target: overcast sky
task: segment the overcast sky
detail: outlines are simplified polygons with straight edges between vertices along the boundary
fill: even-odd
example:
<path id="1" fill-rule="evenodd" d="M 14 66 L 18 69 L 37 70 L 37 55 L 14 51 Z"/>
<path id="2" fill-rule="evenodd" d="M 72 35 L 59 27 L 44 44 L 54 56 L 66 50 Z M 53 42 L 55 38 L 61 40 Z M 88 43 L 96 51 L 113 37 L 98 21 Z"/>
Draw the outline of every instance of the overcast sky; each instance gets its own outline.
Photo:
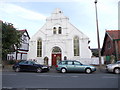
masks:
<path id="1" fill-rule="evenodd" d="M 18 30 L 27 29 L 30 36 L 31 37 L 44 25 L 46 21 L 46 17 L 49 17 L 54 10 L 55 8 L 59 8 L 63 11 L 64 15 L 68 17 L 70 22 L 71 23 L 77 28 L 89 37 L 91 42 L 90 43 L 90 47 L 93 48 L 97 48 L 96 26 L 95 7 L 94 0 L 1 0 L 0 3 L 0 20 L 2 20 L 4 22 L 8 22 L 14 24 L 15 28 L 20 29 Z M 118 1 L 120 0 L 98 0 L 97 6 L 98 8 L 98 17 L 99 25 L 100 39 L 101 47 L 102 47 L 105 34 L 105 30 L 117 30 L 118 28 Z"/>

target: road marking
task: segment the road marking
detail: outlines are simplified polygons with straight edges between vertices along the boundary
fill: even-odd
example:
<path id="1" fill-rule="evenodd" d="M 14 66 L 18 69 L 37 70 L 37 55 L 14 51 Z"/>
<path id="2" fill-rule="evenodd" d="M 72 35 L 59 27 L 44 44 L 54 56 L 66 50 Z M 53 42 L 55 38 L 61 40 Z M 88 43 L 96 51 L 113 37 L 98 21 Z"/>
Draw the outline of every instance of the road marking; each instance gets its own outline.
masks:
<path id="1" fill-rule="evenodd" d="M 4 75 L 18 75 L 16 74 L 1 74 Z"/>
<path id="2" fill-rule="evenodd" d="M 14 89 L 11 87 L 1 87 L 4 89 Z"/>
<path id="3" fill-rule="evenodd" d="M 57 75 L 59 76 L 54 75 L 56 76 L 52 75 L 37 75 L 35 76 L 47 77 L 72 77 L 76 78 L 80 76 L 63 76 Z"/>
<path id="4" fill-rule="evenodd" d="M 50 76 L 53 77 L 63 77 L 61 76 Z"/>
<path id="5" fill-rule="evenodd" d="M 76 77 L 80 77 L 78 76 L 70 76 L 76 78 Z"/>
<path id="6" fill-rule="evenodd" d="M 59 76 L 49 75 L 37 75 L 35 76 L 47 77 L 61 77 L 63 76 Z"/>
<path id="7" fill-rule="evenodd" d="M 104 76 L 101 78 L 117 78 L 119 77 L 108 76 Z"/>
<path id="8" fill-rule="evenodd" d="M 44 77 L 49 76 L 51 75 L 49 75 L 35 75 L 38 76 L 46 76 Z"/>

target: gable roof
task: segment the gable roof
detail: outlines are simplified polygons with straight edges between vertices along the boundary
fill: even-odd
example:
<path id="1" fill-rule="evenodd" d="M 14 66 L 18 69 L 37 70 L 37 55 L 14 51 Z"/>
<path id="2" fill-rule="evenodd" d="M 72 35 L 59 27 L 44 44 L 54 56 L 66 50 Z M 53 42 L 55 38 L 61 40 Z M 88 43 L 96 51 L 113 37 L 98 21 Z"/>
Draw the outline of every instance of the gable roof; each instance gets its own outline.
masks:
<path id="1" fill-rule="evenodd" d="M 119 39 L 120 39 L 120 30 L 107 30 L 106 32 L 108 35 L 112 40 Z"/>
<path id="2" fill-rule="evenodd" d="M 51 15 L 51 16 L 46 19 L 47 20 L 52 20 L 65 19 L 69 20 L 69 18 L 65 16 L 64 15 L 62 11 L 58 8 L 56 8 Z"/>
<path id="3" fill-rule="evenodd" d="M 22 29 L 24 30 L 17 30 L 19 31 L 23 34 L 26 32 L 27 35 L 30 40 L 30 37 L 26 29 Z"/>
<path id="4" fill-rule="evenodd" d="M 106 30 L 106 31 L 104 39 L 102 48 L 101 52 L 102 56 L 104 51 L 106 39 L 108 36 L 112 41 L 116 40 L 120 40 L 120 30 Z"/>

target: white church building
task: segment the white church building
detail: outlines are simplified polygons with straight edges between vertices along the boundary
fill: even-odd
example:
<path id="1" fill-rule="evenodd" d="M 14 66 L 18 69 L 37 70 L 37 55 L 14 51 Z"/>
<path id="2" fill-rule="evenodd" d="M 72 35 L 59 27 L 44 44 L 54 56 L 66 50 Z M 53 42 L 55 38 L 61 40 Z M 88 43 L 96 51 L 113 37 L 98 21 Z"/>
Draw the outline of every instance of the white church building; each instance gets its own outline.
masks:
<path id="1" fill-rule="evenodd" d="M 90 59 L 92 55 L 91 50 L 89 48 L 89 38 L 78 29 L 69 22 L 69 18 L 63 15 L 63 12 L 59 9 L 57 8 L 51 15 L 51 16 L 46 19 L 46 22 L 41 29 L 37 30 L 39 31 L 35 33 L 30 40 L 29 45 L 28 60 L 35 60 L 41 64 L 46 64 L 50 66 L 56 65 L 56 63 L 60 60 L 78 60 L 85 59 L 89 58 Z"/>

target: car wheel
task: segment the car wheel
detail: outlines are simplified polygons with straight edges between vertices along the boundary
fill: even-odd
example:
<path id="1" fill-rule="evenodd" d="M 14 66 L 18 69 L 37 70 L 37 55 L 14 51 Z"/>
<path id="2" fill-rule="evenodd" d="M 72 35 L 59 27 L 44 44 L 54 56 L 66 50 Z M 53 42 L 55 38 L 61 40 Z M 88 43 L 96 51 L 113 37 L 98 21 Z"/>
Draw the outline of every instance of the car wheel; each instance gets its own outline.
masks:
<path id="1" fill-rule="evenodd" d="M 15 72 L 20 72 L 20 68 L 18 66 L 15 70 Z"/>
<path id="2" fill-rule="evenodd" d="M 42 71 L 42 69 L 41 68 L 37 68 L 37 73 L 41 73 Z"/>
<path id="3" fill-rule="evenodd" d="M 120 69 L 119 68 L 115 68 L 114 71 L 115 74 L 119 74 L 120 73 Z"/>
<path id="4" fill-rule="evenodd" d="M 68 71 L 64 68 L 62 68 L 61 71 L 62 73 L 66 73 Z"/>
<path id="5" fill-rule="evenodd" d="M 92 72 L 90 68 L 88 68 L 84 71 L 88 74 L 90 74 Z"/>

